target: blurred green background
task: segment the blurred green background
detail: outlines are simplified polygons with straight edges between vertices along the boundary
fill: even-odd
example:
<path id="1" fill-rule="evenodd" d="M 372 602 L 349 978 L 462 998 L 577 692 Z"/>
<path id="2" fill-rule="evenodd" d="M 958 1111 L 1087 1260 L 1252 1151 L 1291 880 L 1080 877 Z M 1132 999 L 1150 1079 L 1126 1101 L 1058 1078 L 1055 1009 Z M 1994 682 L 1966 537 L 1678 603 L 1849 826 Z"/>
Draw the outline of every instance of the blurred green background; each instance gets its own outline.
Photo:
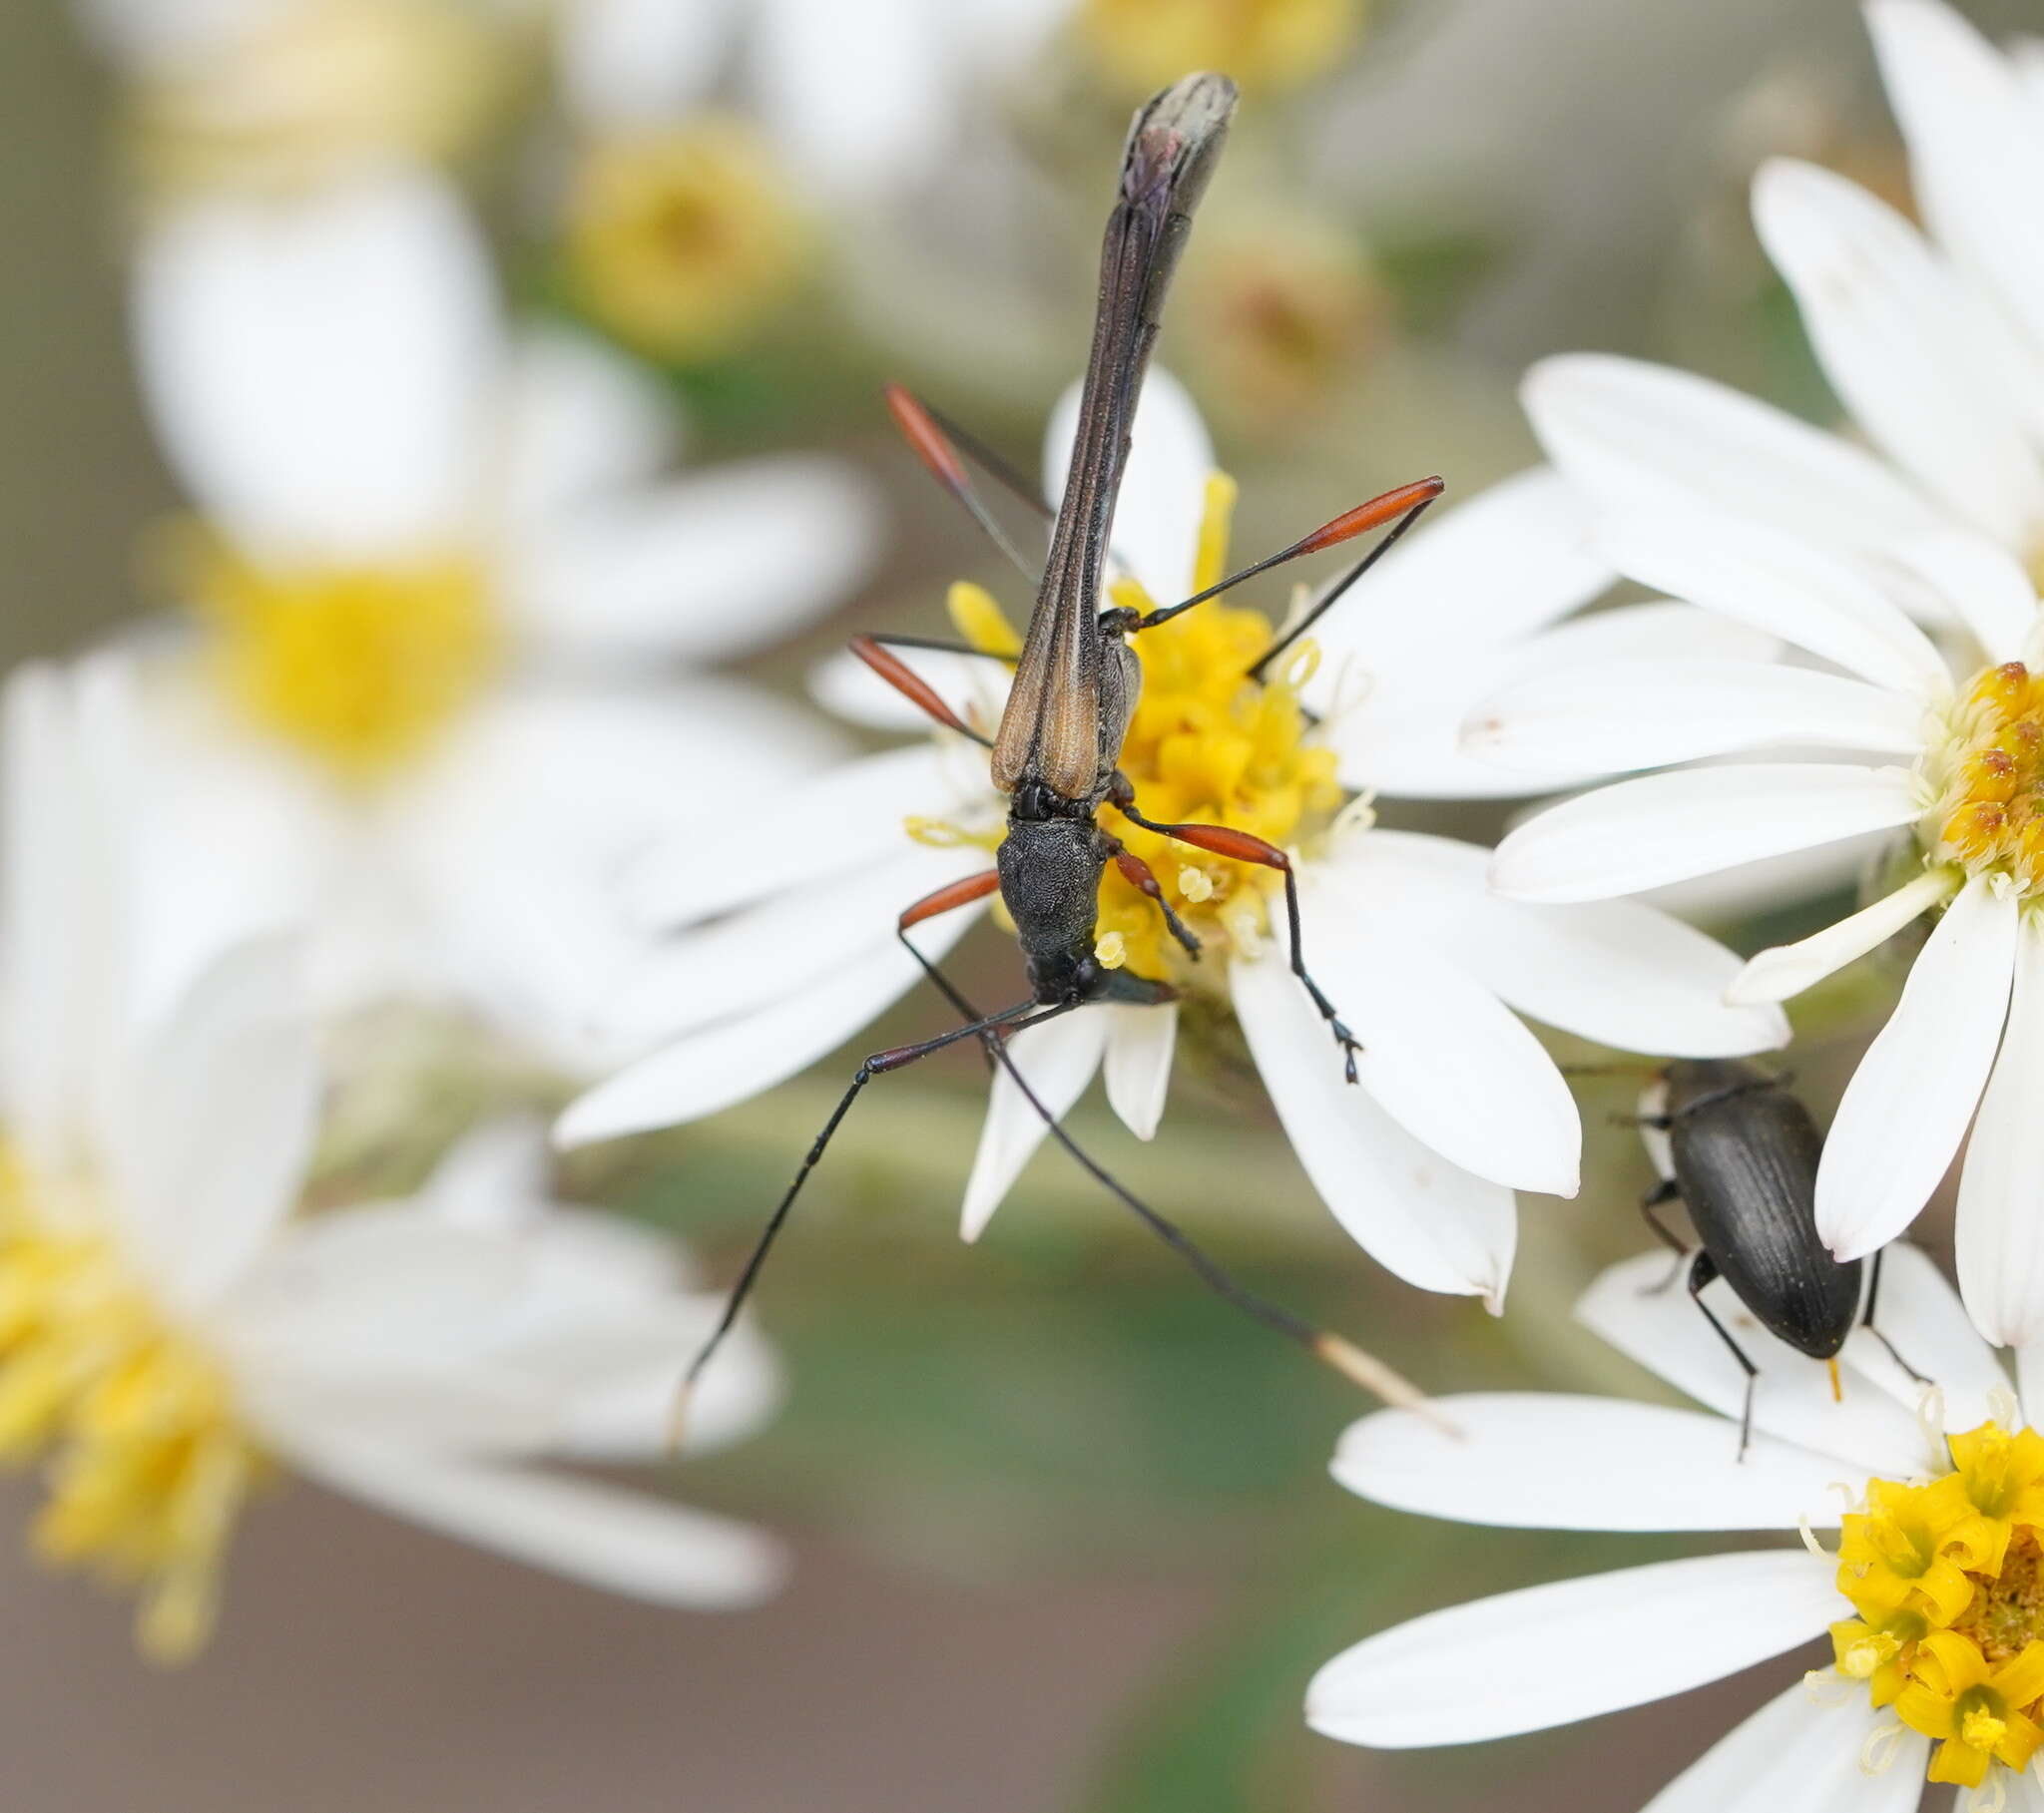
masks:
<path id="1" fill-rule="evenodd" d="M 1355 1398 L 1209 1300 L 1053 1150 L 1039 1158 L 978 1249 L 953 1235 L 985 1085 L 964 1057 L 872 1091 L 831 1156 L 761 1302 L 793 1382 L 788 1412 L 758 1441 L 686 1474 L 688 1496 L 788 1530 L 801 1561 L 791 1591 L 766 1611 L 723 1619 L 664 1613 L 578 1591 L 296 1487 L 248 1520 L 217 1648 L 185 1674 L 151 1675 L 130 1654 L 125 1607 L 38 1573 L 0 1541 L 0 1697 L 13 1805 L 182 1813 L 646 1807 L 738 1813 L 1259 1813 L 1273 1808 L 1628 1810 L 1783 1678 L 1785 1665 L 1677 1702 L 1506 1745 L 1406 1757 L 1358 1754 L 1306 1734 L 1297 1713 L 1305 1676 L 1338 1647 L 1401 1616 L 1498 1587 L 1675 1553 L 1674 1543 L 1458 1530 L 1370 1510 L 1328 1483 L 1323 1466 Z M 1511 397 L 1518 369 L 1541 353 L 1585 345 L 1677 357 L 1821 416 L 1826 400 L 1742 222 L 1743 183 L 1760 154 L 1789 148 L 1892 181 L 1898 164 L 1854 8 L 1840 0 L 1430 0 L 1386 10 L 1350 60 L 1302 98 L 1259 103 L 1322 210 L 1366 237 L 1383 308 L 1366 351 L 1335 349 L 1313 405 L 1277 424 L 1231 408 L 1226 364 L 1195 372 L 1245 496 L 1239 546 L 1264 547 L 1383 482 L 1439 469 L 1465 494 L 1532 457 Z M 136 530 L 177 501 L 141 426 L 124 345 L 111 89 L 51 0 L 0 7 L 0 101 L 13 150 L 0 169 L 10 238 L 0 331 L 10 381 L 0 423 L 0 542 L 9 563 L 0 656 L 70 649 L 133 613 Z M 1430 1386 L 1647 1387 L 1568 1325 L 1567 1303 L 1600 1263 L 1639 1248 L 1637 1141 L 1610 1122 L 1631 1085 L 1585 1085 L 1588 1189 L 1574 1204 L 1529 1197 L 1506 1317 L 1390 1282 L 1331 1226 L 1260 1104 L 1226 1069 L 1182 1079 L 1156 1146 L 1140 1149 L 1092 1107 L 1074 1130 L 1260 1287 L 1357 1336 Z M 849 627 L 933 627 L 945 580 L 998 570 L 883 433 L 872 384 L 900 362 L 886 347 L 795 334 L 675 380 L 696 404 L 704 446 L 836 445 L 870 468 L 895 512 L 890 558 L 866 598 L 757 671 L 786 684 Z M 685 1233 L 722 1278 L 839 1087 L 839 1065 L 688 1132 L 592 1157 L 570 1179 L 589 1196 Z M 1038 419 L 1080 351 L 1106 126 L 1059 141 L 1084 207 L 1045 267 L 1039 337 L 982 397 L 953 397 L 947 370 L 904 371 L 1030 464 Z M 1802 1087 L 1824 1109 L 1887 981 L 1858 974 L 1803 1010 Z M 990 930 L 967 947 L 965 975 L 1007 974 L 1014 956 Z M 1990 30 L 2038 23 L 2034 6 L 1966 6 Z M 880 1031 L 908 1038 L 936 1021 L 912 1002 Z M 1432 814 L 1428 825 L 1483 833 L 1485 814 Z M 10 1485 L 0 1510 L 18 1526 L 29 1494 Z"/>

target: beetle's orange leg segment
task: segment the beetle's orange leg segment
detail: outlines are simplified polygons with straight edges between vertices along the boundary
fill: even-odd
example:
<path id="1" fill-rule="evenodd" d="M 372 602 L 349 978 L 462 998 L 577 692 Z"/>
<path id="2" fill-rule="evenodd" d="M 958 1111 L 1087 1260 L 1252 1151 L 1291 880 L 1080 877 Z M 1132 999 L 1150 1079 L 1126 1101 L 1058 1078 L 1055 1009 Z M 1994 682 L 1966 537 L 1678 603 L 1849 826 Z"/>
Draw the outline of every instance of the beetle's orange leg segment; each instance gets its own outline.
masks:
<path id="1" fill-rule="evenodd" d="M 1114 848 L 1114 860 L 1123 877 L 1155 903 L 1165 920 L 1168 930 L 1194 960 L 1198 960 L 1201 950 L 1200 941 L 1181 921 L 1167 900 L 1155 875 L 1147 863 L 1117 842 Z"/>
<path id="2" fill-rule="evenodd" d="M 999 888 L 998 870 L 989 870 L 980 874 L 960 879 L 935 890 L 904 909 L 897 920 L 897 931 L 903 932 L 934 917 L 986 898 Z"/>
<path id="3" fill-rule="evenodd" d="M 928 682 L 872 636 L 862 635 L 851 639 L 849 651 L 879 677 L 940 724 L 989 747 L 991 739 L 965 721 L 949 706 Z"/>
<path id="4" fill-rule="evenodd" d="M 1301 921 L 1296 876 L 1288 856 L 1281 848 L 1246 831 L 1218 825 L 1156 823 L 1145 818 L 1129 803 L 1119 807 L 1134 823 L 1178 841 L 1233 860 L 1260 864 L 1282 873 L 1290 944 L 1290 967 L 1328 1027 L 1344 1058 L 1344 1076 L 1351 1085 L 1358 1081 L 1356 1059 L 1362 1048 L 1340 1018 L 1336 1008 L 1307 972 L 1302 956 Z"/>

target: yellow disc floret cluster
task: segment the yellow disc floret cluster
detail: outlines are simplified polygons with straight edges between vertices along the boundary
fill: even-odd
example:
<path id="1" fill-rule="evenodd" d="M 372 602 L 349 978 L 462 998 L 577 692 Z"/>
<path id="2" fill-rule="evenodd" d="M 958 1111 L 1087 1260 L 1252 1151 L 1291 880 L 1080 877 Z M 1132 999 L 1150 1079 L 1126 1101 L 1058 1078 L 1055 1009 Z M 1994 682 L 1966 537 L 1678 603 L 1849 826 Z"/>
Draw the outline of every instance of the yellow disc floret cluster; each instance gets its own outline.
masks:
<path id="1" fill-rule="evenodd" d="M 587 149 L 570 190 L 566 253 L 576 299 L 600 325 L 646 354 L 687 363 L 728 354 L 754 333 L 798 285 L 811 244 L 807 227 L 762 139 L 742 122 L 710 114 L 674 128 L 653 128 L 600 140 Z"/>
<path id="2" fill-rule="evenodd" d="M 203 622 L 214 632 L 211 655 L 221 686 L 246 718 L 352 784 L 378 781 L 424 750 L 486 680 L 499 652 L 500 634 L 482 572 L 474 562 L 455 556 L 380 567 L 339 565 L 275 569 L 248 560 L 222 546 L 195 537 L 181 576 Z"/>
<path id="3" fill-rule="evenodd" d="M 1930 777 L 1937 793 L 1926 831 L 1935 855 L 1963 866 L 1967 873 L 2005 876 L 2024 896 L 2044 892 L 2044 675 L 2033 674 L 2022 662 L 2009 662 L 1981 673 L 1954 708 L 1949 740 Z"/>
<path id="4" fill-rule="evenodd" d="M 132 1276 L 113 1240 L 42 1217 L 23 1169 L 0 1149 L 0 1465 L 42 1468 L 50 1495 L 33 1528 L 32 1543 L 41 1558 L 140 1592 L 137 1640 L 151 1658 L 172 1662 L 190 1656 L 209 1636 L 216 1616 L 222 1556 L 237 1515 L 265 1464 L 238 1416 L 228 1373 L 197 1341 L 165 1318 L 160 1307 Z"/>
<path id="5" fill-rule="evenodd" d="M 1992 1762 L 2023 1770 L 2044 1739 L 2044 1437 L 2027 1427 L 2012 1433 L 1993 1421 L 1948 1441 L 1953 1471 L 1926 1483 L 1871 1482 L 1861 1509 L 1843 1518 L 1837 1584 L 1858 1615 L 1830 1627 L 1837 1671 L 1867 1684 L 1874 1706 L 1891 1708 L 1904 1726 L 1937 1740 L 1928 1779 L 1978 1787 Z"/>
<path id="6" fill-rule="evenodd" d="M 1132 639 L 1143 681 L 1119 760 L 1145 816 L 1158 821 L 1217 824 L 1250 832 L 1282 848 L 1309 844 L 1327 828 L 1347 797 L 1336 778 L 1337 754 L 1319 742 L 1298 694 L 1316 660 L 1310 643 L 1288 650 L 1264 680 L 1249 676 L 1275 634 L 1267 616 L 1216 600 Z M 1232 949 L 1250 951 L 1271 931 L 1269 904 L 1282 886 L 1277 871 L 1206 853 L 1137 826 L 1107 805 L 1098 821 L 1149 866 L 1169 903 L 1211 956 L 1194 964 L 1172 938 L 1156 905 L 1110 863 L 1100 890 L 1096 954 L 1105 965 L 1185 986 L 1225 986 L 1224 956 Z M 1203 591 L 1226 573 L 1235 483 L 1218 473 L 1208 481 L 1193 585 Z M 1011 654 L 1020 646 L 992 600 L 977 587 L 954 587 L 950 608 L 962 635 L 988 653 Z M 1131 578 L 1111 585 L 1112 603 L 1143 612 L 1158 604 Z"/>

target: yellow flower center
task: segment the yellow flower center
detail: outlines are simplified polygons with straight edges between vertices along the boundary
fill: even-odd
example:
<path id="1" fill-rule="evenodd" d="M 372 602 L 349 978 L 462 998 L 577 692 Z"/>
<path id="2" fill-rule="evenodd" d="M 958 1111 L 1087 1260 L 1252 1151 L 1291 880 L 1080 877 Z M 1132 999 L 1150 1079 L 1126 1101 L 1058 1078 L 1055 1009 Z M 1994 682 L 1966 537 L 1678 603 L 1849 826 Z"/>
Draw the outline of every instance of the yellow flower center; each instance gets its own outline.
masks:
<path id="1" fill-rule="evenodd" d="M 1928 1779 L 1979 1786 L 1992 1762 L 2022 1770 L 2044 1737 L 2044 1437 L 2028 1427 L 2011 1433 L 1992 1422 L 1949 1440 L 1952 1471 L 1924 1483 L 1872 1481 L 1860 1509 L 1842 1519 L 1837 1585 L 1858 1615 L 1831 1625 L 1835 1665 L 1841 1676 L 1866 1683 L 1874 1706 L 1892 1706 L 1901 1723 L 1939 1741 Z"/>
<path id="2" fill-rule="evenodd" d="M 230 185 L 272 192 L 298 190 L 391 157 L 433 160 L 449 157 L 476 139 L 508 94 L 511 60 L 504 30 L 489 26 L 485 10 L 459 0 L 297 0 L 293 5 L 262 10 L 224 45 L 157 74 L 140 89 L 131 107 L 139 161 L 144 175 L 163 191 Z"/>
<path id="3" fill-rule="evenodd" d="M 21 1469 L 40 1463 L 50 1493 L 30 1535 L 34 1551 L 51 1565 L 79 1569 L 141 1594 L 136 1637 L 144 1652 L 160 1662 L 188 1658 L 207 1640 L 216 1619 L 223 1551 L 242 1503 L 266 1469 L 258 1449 L 238 1418 L 227 1371 L 189 1334 L 170 1322 L 129 1272 L 116 1245 L 104 1235 L 69 1225 L 80 1216 L 45 1218 L 19 1165 L 0 1146 L 0 1463 Z"/>
<path id="4" fill-rule="evenodd" d="M 273 570 L 241 557 L 222 545 L 197 537 L 182 551 L 185 585 L 212 637 L 210 657 L 218 682 L 243 717 L 352 784 L 379 781 L 426 749 L 489 676 L 499 649 L 499 634 L 482 572 L 472 561 L 454 555 L 383 567 L 326 566 Z"/>
<path id="5" fill-rule="evenodd" d="M 1295 645 L 1261 682 L 1248 674 L 1273 641 L 1273 628 L 1264 614 L 1215 600 L 1133 639 L 1142 670 L 1141 693 L 1124 741 L 1120 760 L 1144 815 L 1160 821 L 1210 823 L 1246 830 L 1281 847 L 1309 846 L 1324 833 L 1347 798 L 1336 777 L 1337 754 L 1313 738 L 1317 727 L 1301 707 L 1299 692 L 1317 658 L 1310 643 Z M 1172 938 L 1155 903 L 1109 864 L 1100 887 L 1096 956 L 1106 966 L 1187 986 L 1225 987 L 1221 954 L 1254 951 L 1271 929 L 1268 904 L 1282 882 L 1271 868 L 1200 852 L 1136 825 L 1108 805 L 1099 822 L 1148 865 L 1169 903 L 1210 954 L 1194 964 Z M 1235 484 L 1217 473 L 1208 482 L 1193 585 L 1201 591 L 1225 575 Z M 988 653 L 1013 654 L 1020 644 L 994 601 L 977 586 L 952 590 L 952 616 L 962 635 Z M 1156 602 L 1126 577 L 1110 587 L 1115 605 L 1152 610 Z"/>
<path id="6" fill-rule="evenodd" d="M 1288 88 L 1326 73 L 1339 62 L 1358 34 L 1365 8 L 1362 0 L 1087 0 L 1078 22 L 1084 44 L 1110 79 L 1132 90 L 1148 90 L 1176 80 L 1191 68 L 1223 70 L 1247 88 Z"/>
<path id="7" fill-rule="evenodd" d="M 2044 891 L 2044 679 L 2018 661 L 1987 669 L 1974 680 L 1952 710 L 1947 743 L 1930 758 L 1927 771 L 1936 796 L 1926 821 L 1925 836 L 1935 858 L 1959 864 L 1969 873 L 2008 877 L 2025 897 Z"/>
<path id="8" fill-rule="evenodd" d="M 643 131 L 597 142 L 584 155 L 569 198 L 566 251 L 571 283 L 580 302 L 603 327 L 651 356 L 687 363 L 727 354 L 757 330 L 763 318 L 788 298 L 803 271 L 810 235 L 786 187 L 758 136 L 738 121 L 700 117 L 683 127 Z"/>

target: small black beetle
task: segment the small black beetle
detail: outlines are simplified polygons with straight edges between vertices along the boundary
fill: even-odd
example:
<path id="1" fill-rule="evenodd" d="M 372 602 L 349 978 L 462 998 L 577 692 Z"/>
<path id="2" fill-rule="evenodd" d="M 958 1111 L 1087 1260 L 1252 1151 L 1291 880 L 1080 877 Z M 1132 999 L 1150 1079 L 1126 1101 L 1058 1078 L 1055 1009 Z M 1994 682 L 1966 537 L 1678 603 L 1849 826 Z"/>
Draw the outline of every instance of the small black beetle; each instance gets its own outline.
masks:
<path id="1" fill-rule="evenodd" d="M 1641 1099 L 1639 1122 L 1662 1182 L 1641 1203 L 1649 1225 L 1678 1254 L 1690 1250 L 1653 1212 L 1660 1205 L 1680 1199 L 1687 1209 L 1700 1246 L 1688 1268 L 1687 1292 L 1748 1375 L 1739 1454 L 1749 1447 L 1757 1366 L 1700 1294 L 1719 1276 L 1768 1332 L 1810 1358 L 1833 1363 L 1857 1319 L 1871 1327 L 1881 1256 L 1874 1255 L 1863 1318 L 1860 1314 L 1863 1261 L 1836 1262 L 1815 1231 L 1814 1187 L 1823 1140 L 1804 1106 L 1788 1090 L 1786 1080 L 1741 1060 L 1684 1060 L 1671 1063 Z M 1880 1336 L 1903 1369 L 1918 1376 Z"/>

